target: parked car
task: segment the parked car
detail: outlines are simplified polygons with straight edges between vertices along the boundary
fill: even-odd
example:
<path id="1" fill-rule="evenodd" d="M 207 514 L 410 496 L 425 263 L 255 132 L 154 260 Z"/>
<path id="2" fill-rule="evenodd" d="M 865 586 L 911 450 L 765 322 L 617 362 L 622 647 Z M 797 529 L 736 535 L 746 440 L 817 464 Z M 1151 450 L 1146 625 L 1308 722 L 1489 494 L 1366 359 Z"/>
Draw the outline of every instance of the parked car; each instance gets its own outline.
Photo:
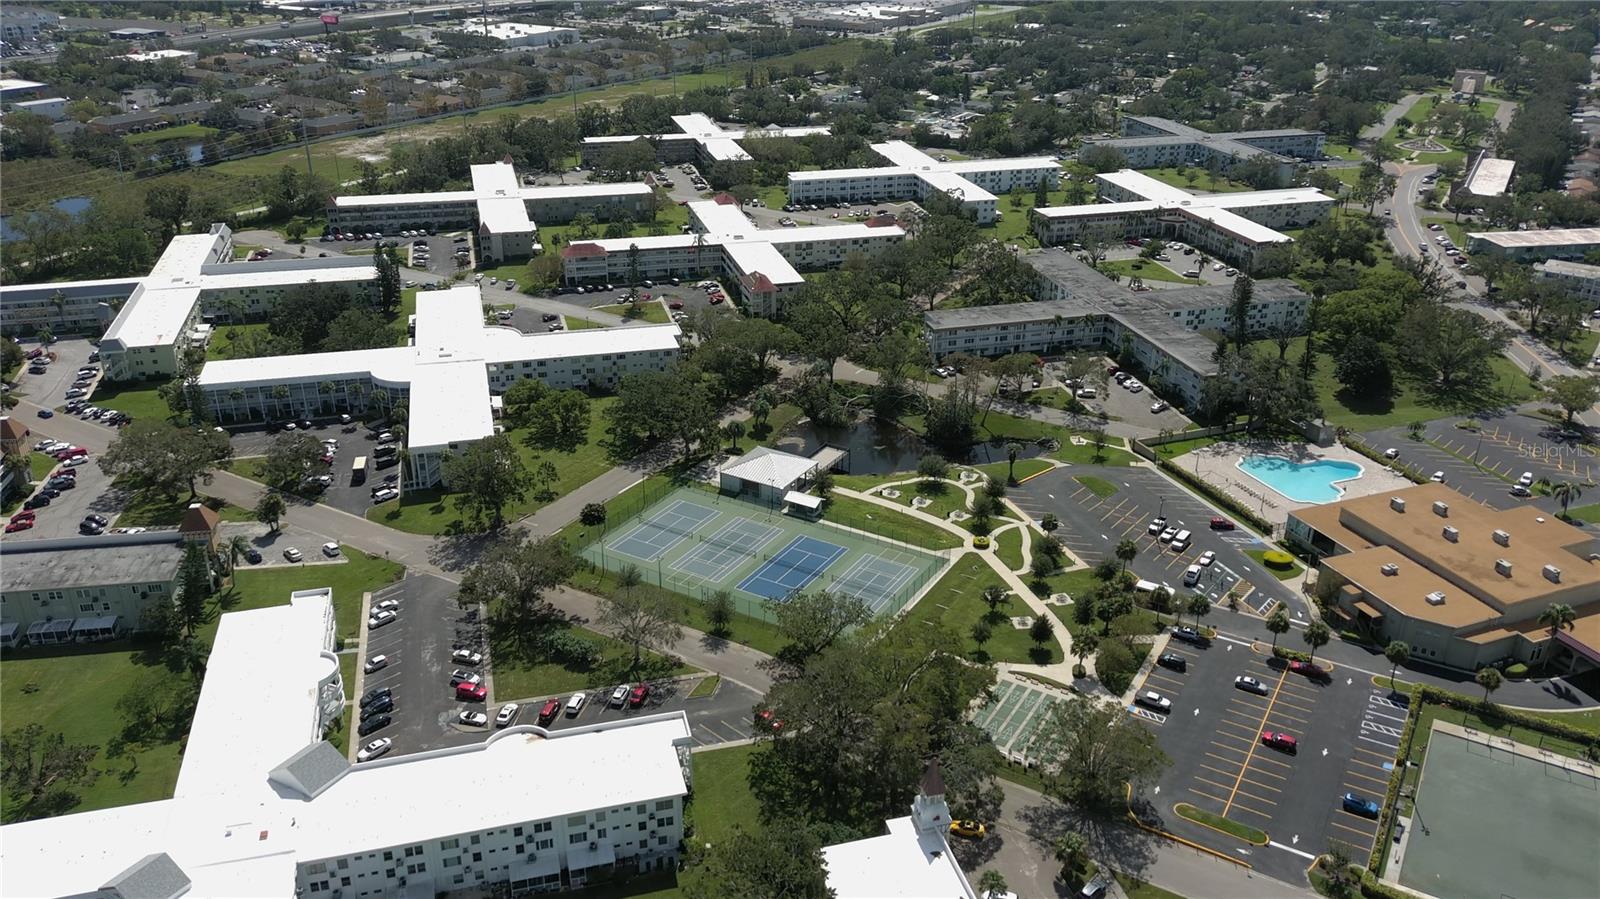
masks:
<path id="1" fill-rule="evenodd" d="M 1158 537 L 1159 542 L 1165 544 L 1170 544 L 1175 536 L 1179 533 L 1179 528 L 1169 526 L 1162 530 Z"/>
<path id="2" fill-rule="evenodd" d="M 628 685 L 619 685 L 611 692 L 608 705 L 613 708 L 622 708 L 627 701 L 629 693 L 629 689 Z"/>
<path id="3" fill-rule="evenodd" d="M 650 692 L 650 688 L 648 684 L 644 683 L 636 684 L 629 692 L 628 699 L 628 706 L 636 708 L 642 706 L 648 699 Z"/>
<path id="4" fill-rule="evenodd" d="M 1209 524 L 1210 529 L 1214 530 L 1231 531 L 1236 528 L 1236 524 L 1229 519 L 1222 517 L 1211 517 Z"/>
<path id="5" fill-rule="evenodd" d="M 1158 535 L 1167 528 L 1167 519 L 1164 517 L 1157 517 L 1151 521 L 1147 528 L 1148 535 Z"/>
<path id="6" fill-rule="evenodd" d="M 550 723 L 560 712 L 562 704 L 559 699 L 549 699 L 541 707 L 537 719 L 539 724 L 544 725 Z"/>
<path id="7" fill-rule="evenodd" d="M 1188 626 L 1173 627 L 1171 634 L 1173 639 L 1193 645 L 1202 646 L 1208 645 L 1208 639 L 1195 628 Z"/>
<path id="8" fill-rule="evenodd" d="M 244 555 L 249 564 L 258 564 L 262 562 L 264 556 L 257 550 L 252 548 L 247 550 Z"/>
<path id="9" fill-rule="evenodd" d="M 374 740 L 365 745 L 357 754 L 357 762 L 363 762 L 378 758 L 392 749 L 393 742 L 391 738 L 386 737 Z"/>
<path id="10" fill-rule="evenodd" d="M 501 707 L 495 719 L 495 724 L 497 728 L 503 728 L 512 724 L 518 715 L 520 708 L 519 704 L 515 703 L 507 703 Z"/>
<path id="11" fill-rule="evenodd" d="M 572 695 L 565 704 L 565 712 L 567 717 L 575 717 L 580 713 L 586 702 L 587 694 L 580 692 Z"/>
<path id="12" fill-rule="evenodd" d="M 1214 563 L 1216 558 L 1216 552 L 1208 550 L 1200 555 L 1196 564 L 1202 567 L 1208 567 Z"/>
<path id="13" fill-rule="evenodd" d="M 389 725 L 392 721 L 391 715 L 381 714 L 361 721 L 358 727 L 358 734 L 361 736 L 366 736 Z"/>
<path id="14" fill-rule="evenodd" d="M 1262 731 L 1261 736 L 1261 742 L 1265 745 L 1292 754 L 1297 752 L 1298 745 L 1296 737 L 1286 733 L 1274 731 Z"/>
<path id="15" fill-rule="evenodd" d="M 1364 817 L 1376 819 L 1380 812 L 1379 802 L 1347 791 L 1341 798 L 1342 806 L 1345 811 Z"/>
<path id="16" fill-rule="evenodd" d="M 374 701 L 366 707 L 360 710 L 360 720 L 366 720 L 379 715 L 388 713 L 393 711 L 396 706 L 391 695 Z"/>
<path id="17" fill-rule="evenodd" d="M 35 525 L 35 519 L 31 518 L 14 520 L 7 524 L 4 529 L 4 533 L 15 533 L 32 529 Z"/>
<path id="18" fill-rule="evenodd" d="M 972 839 L 982 839 L 986 834 L 986 827 L 983 823 L 973 820 L 955 820 L 950 825 L 949 832 L 954 835 Z"/>
<path id="19" fill-rule="evenodd" d="M 387 698 L 392 700 L 392 690 L 388 687 L 377 687 L 369 690 L 360 698 L 359 705 L 362 708 L 366 708 L 373 704 Z"/>
<path id="20" fill-rule="evenodd" d="M 464 669 L 456 669 L 451 673 L 450 682 L 453 687 L 463 683 L 472 684 L 477 684 L 481 682 L 482 678 L 478 673 Z"/>
<path id="21" fill-rule="evenodd" d="M 1253 677 L 1240 675 L 1236 677 L 1234 683 L 1236 688 L 1259 695 L 1264 696 L 1268 695 L 1271 691 L 1264 683 Z"/>
<path id="22" fill-rule="evenodd" d="M 385 610 L 376 612 L 371 615 L 368 620 L 368 625 L 369 629 L 373 629 L 378 628 L 393 622 L 397 618 L 397 614 L 392 611 Z"/>
<path id="23" fill-rule="evenodd" d="M 283 556 L 287 561 L 294 562 L 300 562 L 303 558 L 303 553 L 295 547 L 289 547 L 283 550 Z"/>
<path id="24" fill-rule="evenodd" d="M 339 544 L 335 542 L 329 542 L 324 544 L 321 548 L 323 555 L 329 558 L 336 558 L 340 556 L 341 552 Z"/>
<path id="25" fill-rule="evenodd" d="M 1291 672 L 1302 675 L 1312 680 L 1323 681 L 1331 680 L 1330 671 L 1312 662 L 1305 662 L 1296 660 L 1290 662 L 1288 667 Z"/>
<path id="26" fill-rule="evenodd" d="M 1163 713 L 1170 713 L 1172 705 L 1170 699 L 1154 691 L 1142 691 L 1136 697 L 1135 702 L 1139 705 Z"/>
<path id="27" fill-rule="evenodd" d="M 1180 672 L 1186 672 L 1187 668 L 1187 661 L 1185 657 L 1176 653 L 1164 653 L 1158 657 L 1158 664 L 1163 667 Z"/>
<path id="28" fill-rule="evenodd" d="M 482 664 L 483 658 L 482 654 L 468 649 L 455 649 L 452 654 L 452 661 L 457 664 L 465 665 L 475 667 Z"/>
<path id="29" fill-rule="evenodd" d="M 370 674 L 387 666 L 390 662 L 385 654 L 377 654 L 369 657 L 365 664 L 364 669 L 365 673 Z"/>
<path id="30" fill-rule="evenodd" d="M 456 699 L 462 701 L 474 701 L 481 702 L 486 700 L 487 694 L 487 687 L 480 683 L 475 684 L 461 683 L 456 686 Z"/>
<path id="31" fill-rule="evenodd" d="M 477 727 L 483 727 L 487 725 L 489 719 L 486 713 L 477 711 L 467 710 L 463 710 L 458 713 L 458 723 L 466 726 Z"/>
<path id="32" fill-rule="evenodd" d="M 783 720 L 778 718 L 771 708 L 757 710 L 754 717 L 756 726 L 769 732 L 777 732 L 781 730 L 784 724 Z"/>

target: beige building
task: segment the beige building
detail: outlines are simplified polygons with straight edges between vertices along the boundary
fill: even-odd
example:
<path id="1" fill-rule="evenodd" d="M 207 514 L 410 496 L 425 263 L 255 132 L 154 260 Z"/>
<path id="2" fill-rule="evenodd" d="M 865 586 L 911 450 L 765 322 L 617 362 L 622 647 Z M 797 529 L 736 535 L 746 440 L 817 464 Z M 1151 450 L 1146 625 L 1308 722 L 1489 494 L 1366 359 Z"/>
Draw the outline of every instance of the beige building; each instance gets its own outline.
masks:
<path id="1" fill-rule="evenodd" d="M 1413 658 L 1468 671 L 1508 658 L 1532 664 L 1551 661 L 1568 670 L 1587 670 L 1600 665 L 1600 573 L 1593 536 L 1530 504 L 1499 512 L 1477 503 L 1443 484 L 1430 484 L 1293 511 L 1287 522 L 1286 538 L 1320 557 L 1319 578 L 1334 578 L 1337 586 L 1334 612 L 1351 627 L 1384 641 L 1401 640 L 1411 645 Z M 1570 606 L 1577 616 L 1573 627 L 1554 634 L 1537 619 L 1552 603 Z"/>

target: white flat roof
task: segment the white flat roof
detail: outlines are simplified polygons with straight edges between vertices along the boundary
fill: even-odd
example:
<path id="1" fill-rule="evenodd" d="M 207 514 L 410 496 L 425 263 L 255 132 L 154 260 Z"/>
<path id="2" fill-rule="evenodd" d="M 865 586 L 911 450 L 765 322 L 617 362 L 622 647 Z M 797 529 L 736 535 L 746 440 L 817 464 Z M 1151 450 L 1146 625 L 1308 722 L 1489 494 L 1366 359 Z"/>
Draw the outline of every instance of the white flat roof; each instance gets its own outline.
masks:
<path id="1" fill-rule="evenodd" d="M 748 160 L 752 158 L 733 138 L 708 138 L 701 141 L 701 145 L 708 156 L 716 161 L 739 161 Z"/>
<path id="2" fill-rule="evenodd" d="M 1565 246 L 1569 245 L 1600 244 L 1600 228 L 1572 228 L 1522 231 L 1469 232 L 1468 237 L 1482 240 L 1505 247 Z"/>
<path id="3" fill-rule="evenodd" d="M 324 652 L 325 640 L 330 639 L 333 612 L 331 590 L 293 595 L 288 605 L 224 614 L 219 622 L 174 792 L 175 799 L 232 800 L 248 805 L 278 800 L 265 774 L 319 738 L 316 728 L 317 685 L 338 669 L 338 659 Z"/>
<path id="4" fill-rule="evenodd" d="M 703 113 L 696 112 L 692 113 L 672 116 L 671 120 L 682 132 L 699 138 L 720 137 L 724 135 L 724 130 L 709 117 Z"/>
<path id="5" fill-rule="evenodd" d="M 587 240 L 572 245 L 595 245 L 609 253 L 624 253 L 634 246 L 643 251 L 681 248 L 694 246 L 695 238 L 693 234 L 670 234 L 666 235 Z M 720 241 L 713 239 L 707 239 L 702 245 L 706 247 L 715 247 Z"/>
<path id="6" fill-rule="evenodd" d="M 888 834 L 825 847 L 822 849 L 828 885 L 840 899 L 977 899 L 941 833 L 918 834 L 910 816 L 888 820 Z"/>
<path id="7" fill-rule="evenodd" d="M 862 224 L 842 224 L 834 225 L 804 226 L 763 232 L 764 240 L 776 245 L 807 242 L 831 242 L 862 238 L 903 236 L 905 231 L 897 225 L 873 226 Z"/>
<path id="8" fill-rule="evenodd" d="M 650 186 L 640 182 L 628 182 L 624 183 L 590 183 L 571 185 L 539 186 L 520 187 L 520 195 L 525 201 L 534 202 L 551 200 L 591 198 L 596 197 L 626 197 L 647 195 L 653 191 Z"/>
<path id="9" fill-rule="evenodd" d="M 1060 219 L 1096 216 L 1110 214 L 1128 214 L 1156 211 L 1162 204 L 1147 200 L 1107 203 L 1093 203 L 1075 206 L 1035 207 L 1032 212 L 1049 219 Z"/>
<path id="10" fill-rule="evenodd" d="M 0 78 L 0 91 L 10 91 L 45 87 L 45 84 L 22 79 L 8 78 Z"/>
<path id="11" fill-rule="evenodd" d="M 387 386 L 402 387 L 410 383 L 414 376 L 416 353 L 411 347 L 395 347 L 322 353 L 209 361 L 203 368 L 198 382 L 203 388 L 224 385 L 242 387 L 268 386 L 280 383 L 315 381 L 369 376 Z"/>
<path id="12" fill-rule="evenodd" d="M 1185 215 L 1205 220 L 1214 226 L 1249 244 L 1260 244 L 1289 242 L 1293 239 L 1274 229 L 1257 223 L 1230 211 L 1212 206 L 1174 206 L 1163 203 L 1165 209 L 1179 209 Z"/>
<path id="13" fill-rule="evenodd" d="M 963 202 L 973 202 L 992 201 L 996 199 L 994 195 L 958 174 L 941 170 L 933 171 L 918 171 L 914 174 L 933 188 L 949 194 L 959 191 Z"/>
<path id="14" fill-rule="evenodd" d="M 749 482 L 786 490 L 818 467 L 817 460 L 765 447 L 756 448 L 725 464 L 719 472 Z"/>
<path id="15" fill-rule="evenodd" d="M 493 435 L 494 427 L 486 365 L 481 359 L 456 360 L 417 364 L 409 395 L 407 448 L 412 451 L 442 448 L 452 444 L 479 440 Z"/>
<path id="16" fill-rule="evenodd" d="M 536 231 L 536 225 L 529 216 L 526 206 L 520 196 L 480 198 L 477 202 L 477 209 L 480 226 L 492 234 L 530 233 Z"/>
<path id="17" fill-rule="evenodd" d="M 133 292 L 103 336 L 104 341 L 117 342 L 126 347 L 169 345 L 176 341 L 199 299 L 201 291 L 198 287 L 182 287 L 167 289 L 152 289 L 141 284 Z"/>
<path id="18" fill-rule="evenodd" d="M 804 283 L 803 277 L 772 243 L 764 241 L 730 242 L 724 245 L 724 252 L 740 273 L 747 275 L 761 274 L 777 285 Z"/>
<path id="19" fill-rule="evenodd" d="M 347 195 L 335 196 L 334 201 L 335 208 L 460 204 L 468 204 L 478 199 L 478 194 L 471 190 L 365 195 L 355 196 Z"/>
<path id="20" fill-rule="evenodd" d="M 515 171 L 512 165 L 504 162 L 470 165 L 470 175 L 474 192 L 480 196 L 489 195 L 510 195 L 515 193 L 519 187 Z"/>
<path id="21" fill-rule="evenodd" d="M 1134 193 L 1144 199 L 1167 203 L 1178 203 L 1186 201 L 1194 201 L 1199 195 L 1193 194 L 1137 171 L 1129 169 L 1096 174 L 1096 178 Z"/>
<path id="22" fill-rule="evenodd" d="M 1548 260 L 1534 265 L 1535 271 L 1581 279 L 1600 280 L 1600 265 L 1593 265 L 1567 260 Z"/>
<path id="23" fill-rule="evenodd" d="M 1481 196 L 1499 196 L 1504 194 L 1509 188 L 1516 164 L 1513 160 L 1496 158 L 1485 155 L 1481 157 L 1470 173 L 1466 189 L 1471 193 Z"/>
<path id="24" fill-rule="evenodd" d="M 938 168 L 946 165 L 904 141 L 889 141 L 870 145 L 871 149 L 889 161 L 892 165 L 918 169 Z"/>
<path id="25" fill-rule="evenodd" d="M 510 329 L 491 327 L 485 328 L 483 352 L 487 363 L 498 365 L 523 361 L 534 361 L 677 350 L 682 332 L 677 324 L 563 331 L 551 333 L 520 334 Z"/>
<path id="26" fill-rule="evenodd" d="M 753 222 L 738 205 L 713 201 L 693 201 L 688 205 L 692 220 L 699 221 L 708 233 L 732 235 L 740 235 L 761 230 L 759 225 Z"/>
<path id="27" fill-rule="evenodd" d="M 1242 209 L 1266 207 L 1281 205 L 1330 204 L 1335 200 L 1314 188 L 1287 188 L 1282 189 L 1206 194 L 1196 194 L 1196 200 L 1222 209 Z"/>
<path id="28" fill-rule="evenodd" d="M 361 265 L 317 266 L 305 266 L 287 271 L 260 266 L 256 263 L 235 263 L 220 267 L 228 270 L 222 274 L 203 274 L 191 282 L 203 290 L 325 283 L 338 283 L 375 281 L 377 277 L 376 267 L 357 258 Z M 329 260 L 305 260 L 318 262 L 333 261 Z"/>
<path id="29" fill-rule="evenodd" d="M 850 168 L 826 170 L 807 170 L 788 172 L 789 181 L 829 181 L 856 178 L 887 177 L 901 177 L 915 174 L 910 168 L 897 166 L 888 166 L 873 168 Z"/>
<path id="30" fill-rule="evenodd" d="M 945 170 L 960 174 L 1014 170 L 1060 170 L 1060 164 L 1051 157 L 1012 157 L 1008 158 L 985 158 L 939 163 Z"/>

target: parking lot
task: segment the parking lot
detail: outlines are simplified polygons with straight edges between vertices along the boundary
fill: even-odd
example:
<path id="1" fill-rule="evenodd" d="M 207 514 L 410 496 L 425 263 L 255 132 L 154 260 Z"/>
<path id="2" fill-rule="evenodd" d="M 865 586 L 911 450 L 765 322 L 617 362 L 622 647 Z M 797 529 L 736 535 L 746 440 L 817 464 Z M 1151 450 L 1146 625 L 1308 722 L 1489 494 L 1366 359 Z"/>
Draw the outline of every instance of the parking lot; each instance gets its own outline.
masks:
<path id="1" fill-rule="evenodd" d="M 110 520 L 108 527 L 116 527 L 116 519 L 124 504 L 124 491 L 112 487 L 110 478 L 100 470 L 92 453 L 87 463 L 76 466 L 75 487 L 59 490 L 59 495 L 52 497 L 50 505 L 34 509 L 34 527 L 5 535 L 7 540 L 46 539 L 79 536 L 79 526 L 87 514 L 99 514 Z M 41 479 L 30 496 L 35 496 L 46 487 L 45 479 Z M 58 463 L 51 474 L 67 470 Z"/>
<path id="2" fill-rule="evenodd" d="M 683 710 L 688 714 L 692 735 L 697 745 L 713 745 L 750 738 L 753 734 L 753 710 L 763 697 L 754 691 L 725 680 L 721 681 L 713 695 L 691 699 L 687 697 L 700 679 L 696 677 L 652 682 L 649 697 L 642 706 L 635 708 L 625 703 L 619 708 L 609 703 L 615 684 L 586 691 L 585 705 L 577 716 L 567 716 L 564 709 L 548 726 L 552 731 L 644 715 Z M 519 714 L 519 723 L 534 724 L 545 697 L 540 697 L 528 701 Z M 571 693 L 558 697 L 564 706 Z"/>
<path id="3" fill-rule="evenodd" d="M 1170 714 L 1132 706 L 1129 710 L 1155 729 L 1159 745 L 1173 762 L 1158 781 L 1136 797 L 1136 808 L 1147 823 L 1246 862 L 1262 873 L 1293 883 L 1303 883 L 1305 867 L 1335 839 L 1351 846 L 1357 860 L 1371 851 L 1378 822 L 1343 810 L 1342 797 L 1347 792 L 1382 802 L 1406 710 L 1362 673 L 1345 674 L 1337 669 L 1320 681 L 1292 672 L 1265 647 L 1224 640 L 1199 647 L 1171 640 L 1164 651 L 1184 659 L 1186 671 L 1155 667 L 1140 689 L 1155 691 L 1172 702 Z M 1178 816 L 1175 809 L 1180 802 L 1267 833 L 1269 845 L 1253 845 L 1238 837 Z M 1294 751 L 1265 745 L 1262 732 L 1284 733 L 1298 741 Z M 1252 677 L 1263 686 L 1264 696 L 1235 686 L 1236 676 Z"/>
<path id="4" fill-rule="evenodd" d="M 640 287 L 641 296 L 648 293 L 652 300 L 661 300 L 669 304 L 676 302 L 682 303 L 682 311 L 692 316 L 701 309 L 722 310 L 732 314 L 735 308 L 731 301 L 711 304 L 706 290 L 695 286 L 702 279 L 688 279 L 676 287 L 667 282 L 659 282 L 648 288 Z M 561 301 L 591 308 L 628 303 L 628 290 L 626 285 L 615 285 L 611 291 L 585 289 L 583 295 L 569 289 L 558 294 Z"/>
<path id="5" fill-rule="evenodd" d="M 89 363 L 89 356 L 97 349 L 85 339 L 61 339 L 45 348 L 57 358 L 40 374 L 29 372 L 33 359 L 19 371 L 16 382 L 16 391 L 41 407 L 55 409 L 68 402 L 66 394 L 77 378 L 78 368 L 88 365 L 99 367 L 99 363 Z M 25 353 L 41 346 L 36 341 L 22 344 Z"/>
<path id="6" fill-rule="evenodd" d="M 1305 602 L 1243 552 L 1247 549 L 1266 549 L 1270 546 L 1242 527 L 1229 531 L 1212 530 L 1209 523 L 1214 516 L 1225 517 L 1155 472 L 1140 468 L 1071 466 L 1029 480 L 1007 494 L 1018 507 L 1036 521 L 1053 512 L 1062 524 L 1055 534 L 1074 555 L 1093 565 L 1114 555 L 1115 547 L 1124 539 L 1134 541 L 1140 552 L 1129 567 L 1140 578 L 1164 585 L 1181 597 L 1193 591 L 1182 583 L 1184 571 L 1208 551 L 1215 553 L 1215 561 L 1204 568 L 1198 588 L 1216 604 L 1226 603 L 1229 590 L 1239 586 L 1242 608 L 1264 616 L 1281 600 L 1293 617 L 1304 617 Z M 1166 525 L 1191 531 L 1191 545 L 1182 552 L 1172 552 L 1148 531 L 1157 516 L 1166 518 Z M 1079 475 L 1105 480 L 1118 488 L 1112 495 L 1102 498 L 1080 480 Z"/>
<path id="7" fill-rule="evenodd" d="M 313 420 L 310 429 L 297 426 L 295 431 L 278 430 L 270 431 L 260 428 L 233 432 L 230 437 L 236 459 L 265 456 L 276 439 L 292 434 L 305 433 L 320 441 L 331 438 L 340 441 L 333 462 L 325 472 L 334 479 L 332 484 L 318 490 L 306 484 L 296 491 L 307 498 L 315 498 L 333 507 L 362 517 L 372 504 L 372 489 L 385 484 L 387 477 L 399 475 L 398 453 L 381 465 L 375 454 L 377 433 L 355 422 L 342 424 L 336 420 Z M 355 459 L 363 456 L 368 460 L 359 481 L 353 477 L 352 465 Z"/>
<path id="8" fill-rule="evenodd" d="M 1536 479 L 1590 483 L 1600 478 L 1600 459 L 1574 437 L 1564 437 L 1561 430 L 1547 422 L 1511 415 L 1484 421 L 1476 432 L 1454 427 L 1452 419 L 1426 423 L 1421 440 L 1414 440 L 1404 428 L 1391 428 L 1363 435 L 1372 447 L 1379 449 L 1398 448 L 1402 460 L 1427 474 L 1442 473 L 1446 484 L 1477 501 L 1502 510 L 1531 502 L 1553 511 L 1558 504 L 1544 497 L 1517 498 L 1511 494 L 1512 485 L 1526 472 Z"/>

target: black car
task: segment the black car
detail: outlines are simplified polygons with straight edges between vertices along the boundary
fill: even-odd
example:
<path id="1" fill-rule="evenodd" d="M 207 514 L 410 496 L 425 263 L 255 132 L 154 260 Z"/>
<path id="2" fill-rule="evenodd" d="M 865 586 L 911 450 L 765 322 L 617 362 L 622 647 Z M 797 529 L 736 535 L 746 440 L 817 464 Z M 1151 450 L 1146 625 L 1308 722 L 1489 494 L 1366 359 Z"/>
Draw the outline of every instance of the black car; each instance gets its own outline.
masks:
<path id="1" fill-rule="evenodd" d="M 104 527 L 88 520 L 80 523 L 80 534 L 91 536 L 97 536 L 104 533 Z"/>
<path id="2" fill-rule="evenodd" d="M 90 513 L 85 516 L 83 520 L 89 522 L 102 526 L 107 526 L 109 523 L 109 519 L 102 515 L 94 513 Z"/>
<path id="3" fill-rule="evenodd" d="M 45 487 L 39 491 L 39 496 L 51 499 L 57 498 L 61 495 L 61 491 L 59 489 L 52 487 Z"/>
<path id="4" fill-rule="evenodd" d="M 1209 644 L 1208 639 L 1193 627 L 1184 626 L 1182 627 L 1174 627 L 1171 634 L 1173 639 L 1198 646 L 1204 646 Z"/>
<path id="5" fill-rule="evenodd" d="M 51 505 L 52 499 L 49 495 L 40 494 L 30 498 L 24 504 L 24 509 L 34 509 Z"/>
<path id="6" fill-rule="evenodd" d="M 48 488 L 56 490 L 67 490 L 75 488 L 76 482 L 74 478 L 61 478 L 52 478 L 47 484 Z"/>
<path id="7" fill-rule="evenodd" d="M 360 713 L 361 720 L 365 721 L 370 719 L 393 711 L 395 706 L 392 697 L 386 696 L 374 701 L 369 705 L 363 708 Z"/>
<path id="8" fill-rule="evenodd" d="M 546 313 L 542 315 L 542 322 L 550 322 L 555 321 L 561 317 L 559 315 L 552 313 Z"/>
<path id="9" fill-rule="evenodd" d="M 252 548 L 245 551 L 245 559 L 251 564 L 259 564 L 262 560 L 262 554 L 257 550 Z"/>
<path id="10" fill-rule="evenodd" d="M 312 428 L 313 424 L 311 420 L 307 419 L 299 421 L 299 427 L 303 430 L 308 430 Z"/>
<path id="11" fill-rule="evenodd" d="M 380 714 L 361 721 L 358 727 L 358 734 L 362 736 L 368 735 L 389 725 L 392 721 L 391 716 L 386 714 Z"/>
<path id="12" fill-rule="evenodd" d="M 1187 666 L 1187 660 L 1182 656 L 1175 653 L 1164 653 L 1158 659 L 1158 664 L 1175 671 L 1186 672 Z"/>
<path id="13" fill-rule="evenodd" d="M 392 698 L 392 690 L 388 687 L 372 688 L 361 697 L 359 705 L 364 709 L 376 702 Z"/>

